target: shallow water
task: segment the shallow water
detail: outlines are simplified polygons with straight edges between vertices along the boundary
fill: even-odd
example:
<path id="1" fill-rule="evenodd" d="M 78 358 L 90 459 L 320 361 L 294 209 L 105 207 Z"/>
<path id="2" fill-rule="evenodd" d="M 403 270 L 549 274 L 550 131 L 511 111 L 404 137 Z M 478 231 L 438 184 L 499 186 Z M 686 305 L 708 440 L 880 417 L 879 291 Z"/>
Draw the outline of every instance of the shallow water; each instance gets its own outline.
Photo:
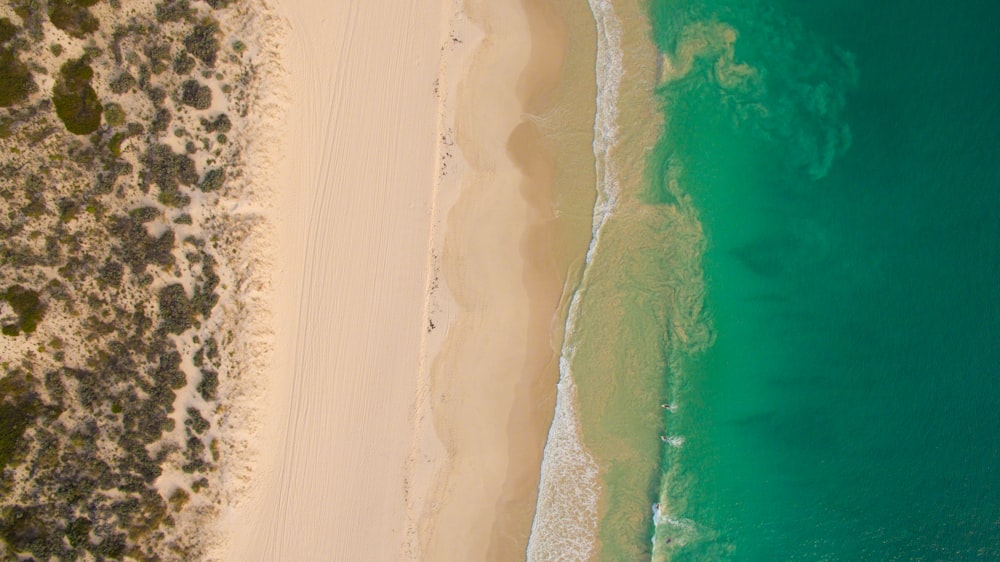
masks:
<path id="1" fill-rule="evenodd" d="M 995 95 L 1000 61 L 993 30 L 1000 8 L 976 0 L 945 8 L 930 2 L 793 1 L 655 0 L 648 5 L 653 39 L 662 53 L 662 80 L 645 119 L 662 112 L 663 124 L 653 150 L 640 132 L 649 124 L 636 109 L 619 120 L 621 140 L 611 152 L 623 188 L 582 286 L 572 354 L 581 440 L 599 467 L 598 558 L 608 560 L 959 560 L 1000 558 L 1000 432 L 997 335 L 1000 327 L 1000 173 L 995 160 L 1000 138 L 1000 108 Z M 669 400 L 678 406 L 673 414 L 658 405 Z M 653 503 L 658 503 L 655 548 Z"/>

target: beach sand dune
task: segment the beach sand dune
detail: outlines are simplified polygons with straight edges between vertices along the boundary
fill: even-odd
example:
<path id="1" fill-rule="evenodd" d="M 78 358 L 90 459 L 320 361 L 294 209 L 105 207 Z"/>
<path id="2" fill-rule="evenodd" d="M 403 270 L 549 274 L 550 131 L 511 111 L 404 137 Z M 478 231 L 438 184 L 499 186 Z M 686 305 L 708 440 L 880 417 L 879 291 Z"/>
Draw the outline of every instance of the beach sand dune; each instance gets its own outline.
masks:
<path id="1" fill-rule="evenodd" d="M 275 194 L 276 261 L 274 319 L 277 334 L 273 371 L 268 377 L 268 404 L 259 441 L 262 451 L 250 498 L 228 515 L 230 560 L 391 560 L 398 557 L 403 529 L 405 466 L 412 436 L 410 430 L 424 324 L 428 237 L 435 172 L 437 107 L 434 91 L 441 40 L 441 10 L 437 3 L 417 0 L 282 0 L 276 8 L 287 21 L 286 69 L 289 75 L 285 141 Z"/>

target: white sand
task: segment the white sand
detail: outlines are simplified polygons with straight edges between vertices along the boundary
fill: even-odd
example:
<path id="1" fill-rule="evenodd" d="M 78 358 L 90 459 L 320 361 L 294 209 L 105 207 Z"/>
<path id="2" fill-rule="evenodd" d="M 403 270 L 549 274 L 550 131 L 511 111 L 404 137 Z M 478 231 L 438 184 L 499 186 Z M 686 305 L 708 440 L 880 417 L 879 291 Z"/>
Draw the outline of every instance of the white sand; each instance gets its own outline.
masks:
<path id="1" fill-rule="evenodd" d="M 557 315 L 565 276 L 554 263 L 552 231 L 555 220 L 552 160 L 528 109 L 549 91 L 563 59 L 565 33 L 543 2 L 455 0 L 441 74 L 443 167 L 437 198 L 440 219 L 433 240 L 435 275 L 429 310 L 435 329 L 428 339 L 428 361 L 422 374 L 416 438 L 410 462 L 406 560 L 461 561 L 523 559 L 536 495 L 544 439 L 552 417 L 559 342 Z"/>
<path id="2" fill-rule="evenodd" d="M 276 11 L 287 20 L 288 103 L 284 142 L 273 148 L 279 156 L 274 214 L 275 234 L 274 319 L 276 347 L 264 394 L 267 401 L 255 439 L 261 452 L 247 498 L 229 507 L 222 521 L 229 549 L 222 557 L 231 560 L 396 560 L 403 540 L 404 484 L 423 334 L 432 194 L 435 177 L 437 106 L 434 89 L 444 16 L 438 3 L 414 0 L 280 0 Z"/>
<path id="3" fill-rule="evenodd" d="M 251 474 L 234 471 L 221 523 L 222 551 L 213 557 L 229 560 L 513 560 L 523 556 L 537 489 L 540 458 L 554 403 L 560 302 L 565 275 L 553 257 L 555 214 L 552 159 L 526 107 L 542 107 L 562 59 L 565 32 L 537 2 L 477 0 L 275 0 L 286 29 L 287 108 L 282 116 L 284 140 L 254 158 L 275 162 L 274 255 L 272 302 L 275 349 L 258 395 L 260 414 L 246 421 L 246 456 L 255 468 Z"/>

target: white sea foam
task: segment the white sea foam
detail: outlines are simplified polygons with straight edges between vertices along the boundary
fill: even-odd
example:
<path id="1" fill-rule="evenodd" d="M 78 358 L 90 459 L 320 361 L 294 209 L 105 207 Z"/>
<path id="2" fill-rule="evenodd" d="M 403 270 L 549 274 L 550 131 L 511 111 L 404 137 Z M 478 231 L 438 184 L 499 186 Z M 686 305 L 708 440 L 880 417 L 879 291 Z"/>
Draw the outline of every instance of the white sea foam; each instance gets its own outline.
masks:
<path id="1" fill-rule="evenodd" d="M 596 66 L 597 94 L 593 149 L 596 163 L 597 195 L 593 216 L 592 236 L 581 281 L 571 300 L 565 330 L 565 339 L 560 359 L 560 378 L 557 389 L 556 409 L 544 451 L 537 504 L 527 550 L 527 560 L 534 562 L 587 560 L 592 556 L 597 533 L 597 506 L 600 490 L 597 464 L 581 443 L 576 407 L 576 390 L 572 374 L 576 340 L 575 331 L 583 294 L 591 272 L 591 267 L 603 227 L 615 208 L 619 191 L 618 181 L 611 155 L 618 136 L 618 98 L 622 75 L 621 25 L 609 0 L 589 0 L 598 33 L 598 42 Z"/>

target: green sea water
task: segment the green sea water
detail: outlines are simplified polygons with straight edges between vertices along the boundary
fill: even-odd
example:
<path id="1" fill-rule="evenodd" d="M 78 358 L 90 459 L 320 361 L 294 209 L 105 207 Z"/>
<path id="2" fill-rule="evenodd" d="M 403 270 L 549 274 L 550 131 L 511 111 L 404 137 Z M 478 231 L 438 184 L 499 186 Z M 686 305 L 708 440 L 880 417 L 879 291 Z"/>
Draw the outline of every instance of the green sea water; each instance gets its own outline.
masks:
<path id="1" fill-rule="evenodd" d="M 594 149 L 598 176 L 593 240 L 569 310 L 555 420 L 549 432 L 529 560 L 811 561 L 1000 560 L 1000 47 L 1000 3 L 966 0 L 951 4 L 923 0 L 588 0 L 597 22 L 597 112 Z M 659 78 L 647 79 L 656 54 L 643 51 L 643 41 L 657 45 Z"/>
<path id="2" fill-rule="evenodd" d="M 654 207 L 677 205 L 666 178 L 676 178 L 704 229 L 704 315 L 713 335 L 711 346 L 662 371 L 666 391 L 679 409 L 665 416 L 666 433 L 685 437 L 683 447 L 665 448 L 659 469 L 664 473 L 650 501 L 661 500 L 657 555 L 675 560 L 1000 560 L 1000 87 L 1000 3 L 972 0 L 946 4 L 921 0 L 652 0 L 649 8 L 654 40 L 665 55 L 664 79 L 658 93 L 666 124 L 647 164 L 649 187 L 643 201 Z M 605 546 L 602 559 L 621 559 L 621 546 Z"/>

